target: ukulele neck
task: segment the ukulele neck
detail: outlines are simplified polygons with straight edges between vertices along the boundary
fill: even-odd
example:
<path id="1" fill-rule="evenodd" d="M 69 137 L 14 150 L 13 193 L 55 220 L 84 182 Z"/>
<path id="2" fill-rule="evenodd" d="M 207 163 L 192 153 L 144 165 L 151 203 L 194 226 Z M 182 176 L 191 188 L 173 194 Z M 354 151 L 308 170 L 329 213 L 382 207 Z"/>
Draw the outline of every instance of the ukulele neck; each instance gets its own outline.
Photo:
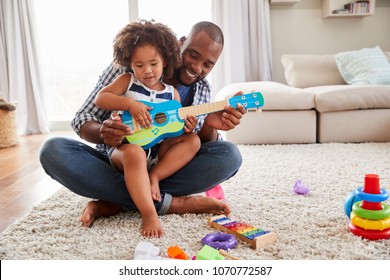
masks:
<path id="1" fill-rule="evenodd" d="M 228 100 L 223 100 L 216 102 L 203 104 L 192 106 L 187 107 L 183 107 L 178 110 L 178 114 L 180 119 L 184 119 L 188 116 L 198 116 L 210 113 L 224 110 L 225 106 L 229 106 L 229 104 Z"/>

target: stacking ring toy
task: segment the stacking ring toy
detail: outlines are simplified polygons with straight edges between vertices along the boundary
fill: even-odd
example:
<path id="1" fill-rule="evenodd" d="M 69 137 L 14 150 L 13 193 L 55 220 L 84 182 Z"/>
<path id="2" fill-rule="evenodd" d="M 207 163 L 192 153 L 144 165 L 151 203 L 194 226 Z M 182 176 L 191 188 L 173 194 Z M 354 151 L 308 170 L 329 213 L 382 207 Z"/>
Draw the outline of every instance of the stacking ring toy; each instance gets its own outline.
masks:
<path id="1" fill-rule="evenodd" d="M 367 239 L 372 240 L 386 239 L 390 238 L 390 228 L 385 230 L 380 231 L 376 230 L 366 230 L 357 226 L 354 225 L 350 222 L 348 225 L 349 228 L 352 233 L 358 236 L 360 236 Z"/>
<path id="2" fill-rule="evenodd" d="M 351 191 L 347 196 L 344 202 L 344 211 L 348 218 L 349 220 L 350 216 L 351 212 L 352 212 L 352 208 L 353 204 L 359 201 L 363 201 L 357 196 L 355 191 Z"/>
<path id="3" fill-rule="evenodd" d="M 390 228 L 390 218 L 379 220 L 371 220 L 362 218 L 357 215 L 353 212 L 352 212 L 350 217 L 352 224 L 358 226 L 358 227 L 370 230 L 382 230 Z"/>
<path id="4" fill-rule="evenodd" d="M 355 191 L 357 196 L 362 200 L 369 202 L 382 202 L 387 200 L 389 196 L 387 190 L 383 189 L 380 190 L 380 194 L 372 194 L 363 192 L 363 187 L 360 187 Z"/>
<path id="5" fill-rule="evenodd" d="M 208 245 L 218 250 L 221 249 L 226 250 L 231 249 L 235 247 L 237 243 L 237 241 L 234 235 L 229 234 L 220 232 L 212 234 L 208 234 L 201 240 L 202 244 Z"/>
<path id="6" fill-rule="evenodd" d="M 359 201 L 354 204 L 352 208 L 353 212 L 357 215 L 362 218 L 375 220 L 379 220 L 388 218 L 390 215 L 390 206 L 384 203 L 381 203 L 382 207 L 382 210 L 367 210 L 362 208 L 361 206 L 363 201 Z"/>

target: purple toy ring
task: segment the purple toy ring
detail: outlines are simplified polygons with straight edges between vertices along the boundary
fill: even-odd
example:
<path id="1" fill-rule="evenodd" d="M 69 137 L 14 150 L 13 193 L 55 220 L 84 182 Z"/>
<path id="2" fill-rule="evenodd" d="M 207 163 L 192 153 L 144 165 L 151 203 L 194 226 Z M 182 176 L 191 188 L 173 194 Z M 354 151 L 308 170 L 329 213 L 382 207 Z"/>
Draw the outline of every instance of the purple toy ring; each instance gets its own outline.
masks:
<path id="1" fill-rule="evenodd" d="M 226 250 L 231 249 L 235 247 L 237 243 L 235 236 L 230 234 L 219 232 L 218 233 L 208 234 L 201 240 L 202 244 L 208 245 L 218 250 L 221 249 Z"/>

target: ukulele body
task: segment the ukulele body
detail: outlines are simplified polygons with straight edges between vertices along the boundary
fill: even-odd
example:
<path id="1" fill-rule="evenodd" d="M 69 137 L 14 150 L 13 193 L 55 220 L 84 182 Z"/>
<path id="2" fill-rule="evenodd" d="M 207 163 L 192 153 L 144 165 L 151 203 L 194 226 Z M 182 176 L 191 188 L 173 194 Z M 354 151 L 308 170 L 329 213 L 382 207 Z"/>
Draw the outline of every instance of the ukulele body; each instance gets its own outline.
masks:
<path id="1" fill-rule="evenodd" d="M 152 121 L 151 127 L 148 128 L 142 127 L 134 121 L 131 115 L 128 111 L 125 111 L 122 116 L 122 122 L 130 127 L 134 132 L 134 134 L 126 136 L 127 143 L 136 144 L 146 149 L 150 148 L 165 138 L 178 136 L 184 133 L 184 120 L 180 119 L 178 113 L 178 109 L 182 108 L 181 104 L 175 100 L 170 100 L 162 103 L 152 103 L 145 101 L 138 101 L 142 102 L 148 106 L 153 107 L 153 109 L 149 111 Z"/>

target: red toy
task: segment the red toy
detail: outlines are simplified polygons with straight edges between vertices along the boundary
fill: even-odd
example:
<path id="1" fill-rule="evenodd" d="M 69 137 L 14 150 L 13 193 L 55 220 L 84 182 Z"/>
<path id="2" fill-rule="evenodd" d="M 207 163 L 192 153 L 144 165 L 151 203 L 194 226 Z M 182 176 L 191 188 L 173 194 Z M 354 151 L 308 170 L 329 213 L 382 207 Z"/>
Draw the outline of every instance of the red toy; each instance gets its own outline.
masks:
<path id="1" fill-rule="evenodd" d="M 213 197 L 219 200 L 224 200 L 225 198 L 223 189 L 221 185 L 218 185 L 205 192 L 206 196 L 211 197 Z"/>
<path id="2" fill-rule="evenodd" d="M 375 174 L 365 174 L 364 186 L 357 189 L 356 192 L 356 196 L 362 200 L 353 204 L 349 226 L 350 231 L 354 234 L 370 240 L 386 239 L 390 238 L 390 206 L 385 203 L 389 196 L 388 192 L 385 190 L 380 188 L 379 180 L 379 176 Z"/>

